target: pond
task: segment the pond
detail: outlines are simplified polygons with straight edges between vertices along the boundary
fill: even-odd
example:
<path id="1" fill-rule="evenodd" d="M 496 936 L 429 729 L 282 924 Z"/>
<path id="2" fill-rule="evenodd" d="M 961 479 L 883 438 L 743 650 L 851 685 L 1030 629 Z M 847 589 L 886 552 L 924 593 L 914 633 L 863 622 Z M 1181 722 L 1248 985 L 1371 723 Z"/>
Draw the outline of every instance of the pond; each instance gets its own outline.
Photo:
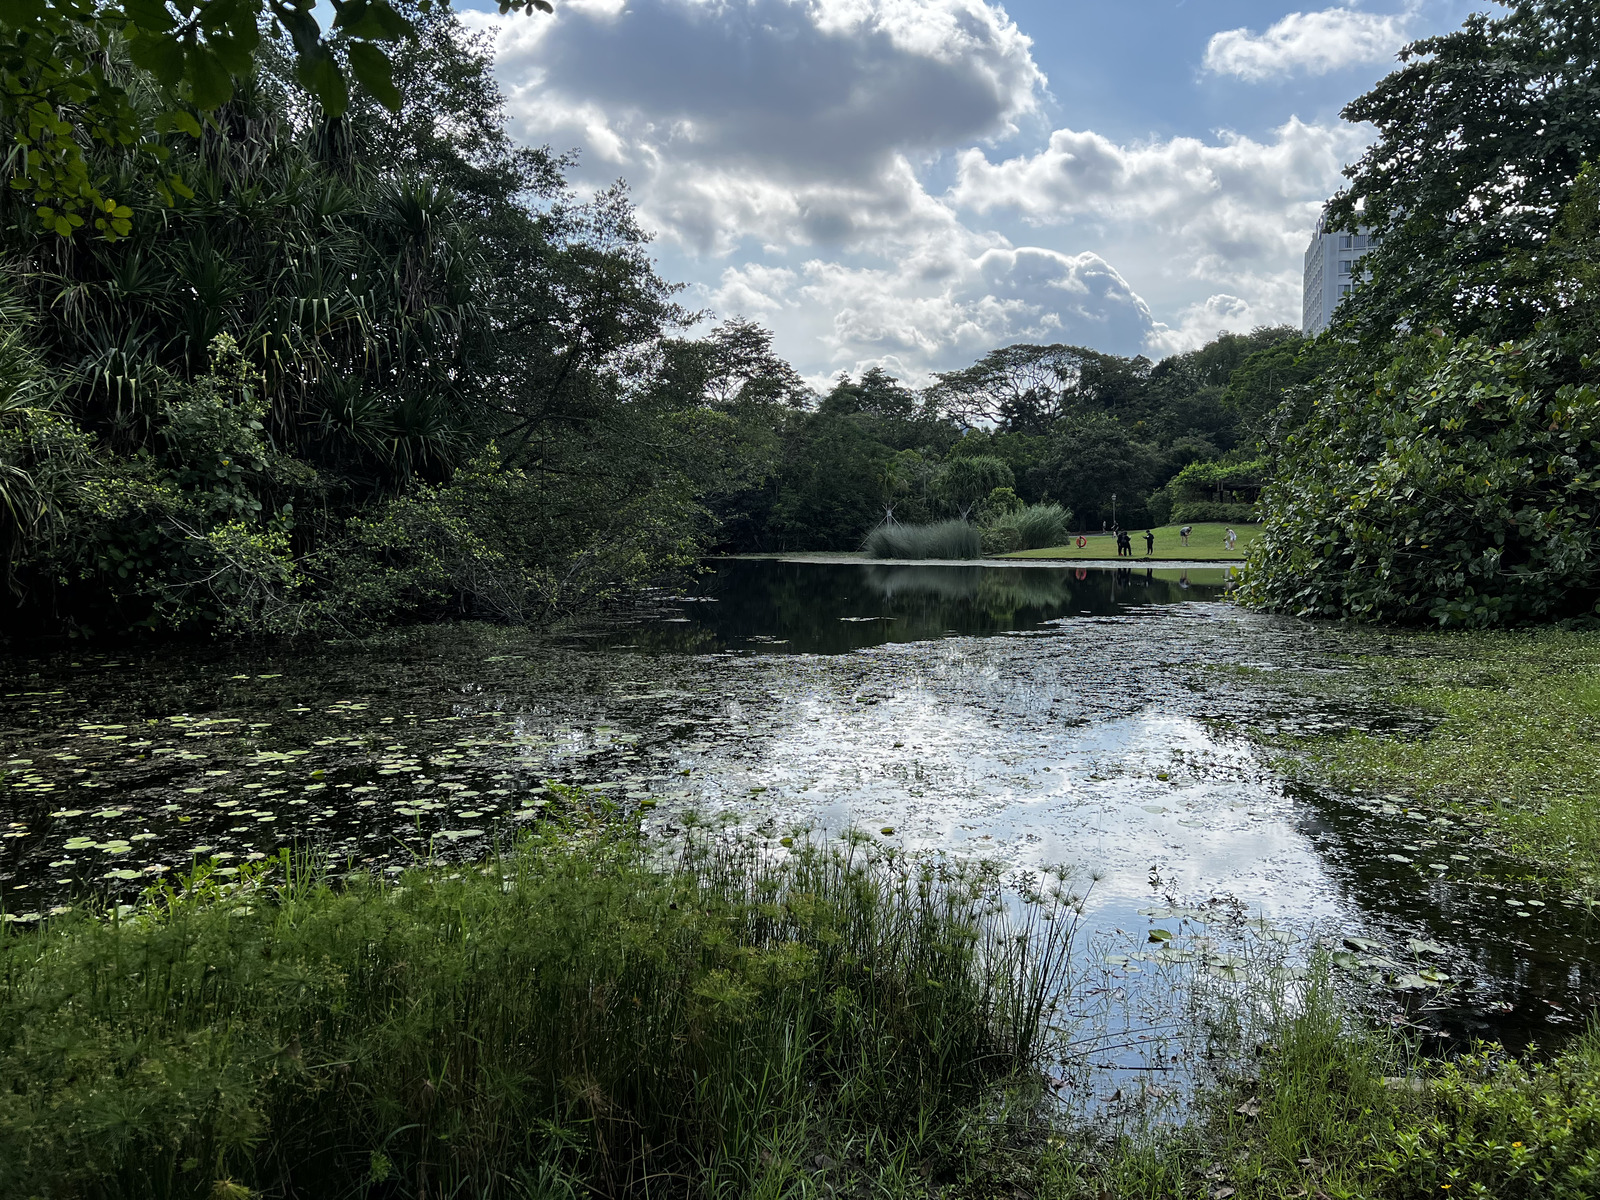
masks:
<path id="1" fill-rule="evenodd" d="M 1200 963 L 1225 980 L 1237 960 L 1217 949 L 1225 934 L 1303 964 L 1312 945 L 1325 945 L 1397 1015 L 1457 1040 L 1474 1035 L 1550 1042 L 1596 1001 L 1595 935 L 1584 910 L 1533 889 L 1485 846 L 1472 821 L 1408 812 L 1400 799 L 1342 794 L 1292 783 L 1243 730 L 1279 735 L 1344 728 L 1395 730 L 1413 718 L 1372 703 L 1315 701 L 1277 681 L 1293 673 L 1340 672 L 1348 652 L 1407 653 L 1403 636 L 1323 627 L 1244 611 L 1226 602 L 1227 571 L 904 565 L 737 560 L 714 563 L 694 590 L 554 637 L 473 625 L 404 631 L 375 641 L 274 649 L 160 645 L 115 652 L 69 645 L 1 658 L 0 743 L 6 811 L 0 894 L 8 920 L 28 921 L 88 892 L 129 899 L 161 876 L 213 855 L 231 865 L 292 845 L 315 847 L 353 870 L 397 871 L 420 858 L 481 856 L 551 808 L 551 783 L 582 786 L 663 836 L 680 830 L 688 813 L 727 820 L 778 848 L 782 838 L 855 829 L 894 851 L 985 857 L 1017 873 L 1062 865 L 1088 894 L 1085 927 L 1110 991 L 1124 996 L 1171 963 Z"/>

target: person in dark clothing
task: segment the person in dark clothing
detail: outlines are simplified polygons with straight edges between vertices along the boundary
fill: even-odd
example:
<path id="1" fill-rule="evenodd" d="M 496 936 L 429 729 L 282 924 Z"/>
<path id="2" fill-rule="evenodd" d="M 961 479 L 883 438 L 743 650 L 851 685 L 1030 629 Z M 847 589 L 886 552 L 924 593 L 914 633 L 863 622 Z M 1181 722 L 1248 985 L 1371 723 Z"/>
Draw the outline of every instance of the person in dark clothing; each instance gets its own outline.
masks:
<path id="1" fill-rule="evenodd" d="M 1144 536 L 1147 548 L 1146 552 L 1148 556 L 1153 554 L 1154 538 L 1153 531 L 1147 530 Z"/>
<path id="2" fill-rule="evenodd" d="M 1117 548 L 1118 556 L 1132 556 L 1131 536 L 1125 531 L 1119 531 L 1117 537 Z"/>

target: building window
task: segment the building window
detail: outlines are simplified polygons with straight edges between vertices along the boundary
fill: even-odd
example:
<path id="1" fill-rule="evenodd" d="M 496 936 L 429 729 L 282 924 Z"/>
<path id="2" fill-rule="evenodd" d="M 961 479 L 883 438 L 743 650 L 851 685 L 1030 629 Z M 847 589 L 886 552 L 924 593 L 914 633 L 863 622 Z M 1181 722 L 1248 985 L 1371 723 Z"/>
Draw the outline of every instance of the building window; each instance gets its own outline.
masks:
<path id="1" fill-rule="evenodd" d="M 1347 283 L 1339 284 L 1339 295 L 1342 297 L 1350 295 L 1353 290 L 1353 284 Z"/>
<path id="2" fill-rule="evenodd" d="M 1348 259 L 1341 259 L 1339 263 L 1339 269 L 1338 273 L 1342 276 L 1351 276 L 1353 273 L 1354 260 Z"/>

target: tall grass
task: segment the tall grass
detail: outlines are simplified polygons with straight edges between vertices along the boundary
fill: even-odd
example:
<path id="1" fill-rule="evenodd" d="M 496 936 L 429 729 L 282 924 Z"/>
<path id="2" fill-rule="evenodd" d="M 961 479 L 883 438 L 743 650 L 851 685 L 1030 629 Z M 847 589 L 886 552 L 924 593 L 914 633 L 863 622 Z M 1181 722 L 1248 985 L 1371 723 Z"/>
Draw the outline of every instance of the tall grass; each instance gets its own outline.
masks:
<path id="1" fill-rule="evenodd" d="M 1335 991 L 1324 959 L 1285 1008 L 1284 997 L 1253 993 L 1246 1002 L 1274 1010 L 1271 1025 L 1250 1056 L 1233 1059 L 1224 1076 L 1200 1094 L 1188 1124 L 1135 1131 L 1112 1142 L 1065 1139 L 1038 1158 L 1034 1194 L 1047 1200 L 1083 1200 L 1110 1195 L 1123 1200 L 1167 1200 L 1179 1196 L 1264 1200 L 1322 1196 L 1370 1200 L 1435 1200 L 1442 1196 L 1494 1197 L 1498 1200 L 1591 1200 L 1600 1190 L 1600 1024 L 1592 1024 L 1551 1059 L 1519 1061 L 1498 1046 L 1482 1045 L 1449 1060 L 1428 1059 L 1393 1029 L 1372 1029 Z"/>
<path id="2" fill-rule="evenodd" d="M 974 559 L 982 554 L 981 535 L 979 528 L 963 520 L 949 520 L 926 525 L 886 524 L 873 529 L 865 541 L 864 549 L 869 556 L 881 559 Z"/>
<path id="3" fill-rule="evenodd" d="M 1062 982 L 1072 927 L 1044 896 L 1008 917 L 989 875 L 872 859 L 860 846 L 803 846 L 776 858 L 749 844 L 701 836 L 663 863 L 632 837 L 547 835 L 477 869 L 417 869 L 392 886 L 357 878 L 340 886 L 293 860 L 229 887 L 204 870 L 136 916 L 68 914 L 39 930 L 0 940 L 0 1196 L 205 1196 L 214 1194 L 444 1196 L 711 1196 L 782 1192 L 826 1163 L 877 1155 L 932 1171 L 944 1140 L 1000 1083 L 1033 1070 L 1043 1024 Z"/>
<path id="4" fill-rule="evenodd" d="M 996 552 L 1039 549 L 1066 544 L 1071 512 L 1056 503 L 1031 505 L 996 517 L 984 531 L 986 548 L 992 540 Z"/>

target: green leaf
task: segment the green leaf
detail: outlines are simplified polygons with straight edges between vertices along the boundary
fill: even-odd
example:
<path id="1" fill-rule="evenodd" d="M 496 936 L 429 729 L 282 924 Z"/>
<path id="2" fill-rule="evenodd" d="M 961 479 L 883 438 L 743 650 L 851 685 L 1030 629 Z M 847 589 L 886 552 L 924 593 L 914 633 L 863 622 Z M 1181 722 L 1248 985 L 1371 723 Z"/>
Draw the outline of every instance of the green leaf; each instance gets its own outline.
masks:
<path id="1" fill-rule="evenodd" d="M 348 87 L 332 51 L 327 46 L 319 44 L 308 51 L 302 52 L 297 63 L 297 75 L 304 86 L 316 96 L 328 117 L 339 117 L 348 107 Z"/>
<path id="2" fill-rule="evenodd" d="M 294 41 L 297 52 L 302 56 L 312 52 L 321 45 L 321 30 L 309 11 L 289 6 L 277 0 L 271 0 L 272 12 Z"/>
<path id="3" fill-rule="evenodd" d="M 162 33 L 170 32 L 176 25 L 174 18 L 162 0 L 124 0 L 123 10 L 131 22 L 141 30 Z"/>
<path id="4" fill-rule="evenodd" d="M 129 55 L 135 65 L 150 72 L 158 81 L 167 86 L 175 86 L 184 76 L 184 46 L 178 39 L 163 35 L 143 34 L 136 37 L 130 37 L 128 44 Z"/>
<path id="5" fill-rule="evenodd" d="M 180 131 L 198 139 L 201 135 L 201 127 L 194 115 L 185 110 L 177 109 L 157 115 L 154 122 L 155 128 L 160 132 Z"/>
<path id="6" fill-rule="evenodd" d="M 368 41 L 396 41 L 413 34 L 414 27 L 385 0 L 348 0 L 341 4 L 336 2 L 337 14 L 333 27 L 350 38 Z"/>
<path id="7" fill-rule="evenodd" d="M 392 66 L 384 52 L 372 43 L 356 42 L 348 47 L 349 62 L 355 78 L 364 87 L 388 110 L 394 112 L 399 110 L 401 103 L 400 93 L 392 81 Z"/>
<path id="8" fill-rule="evenodd" d="M 259 35 L 252 27 L 246 34 L 238 36 L 228 35 L 213 36 L 207 43 L 230 73 L 236 77 L 243 77 L 251 74 L 254 61 L 254 53 L 259 44 Z"/>
<path id="9" fill-rule="evenodd" d="M 188 76 L 192 98 L 197 107 L 204 109 L 215 108 L 227 102 L 233 95 L 232 76 L 218 55 L 207 46 L 195 45 L 189 48 L 187 58 Z"/>

